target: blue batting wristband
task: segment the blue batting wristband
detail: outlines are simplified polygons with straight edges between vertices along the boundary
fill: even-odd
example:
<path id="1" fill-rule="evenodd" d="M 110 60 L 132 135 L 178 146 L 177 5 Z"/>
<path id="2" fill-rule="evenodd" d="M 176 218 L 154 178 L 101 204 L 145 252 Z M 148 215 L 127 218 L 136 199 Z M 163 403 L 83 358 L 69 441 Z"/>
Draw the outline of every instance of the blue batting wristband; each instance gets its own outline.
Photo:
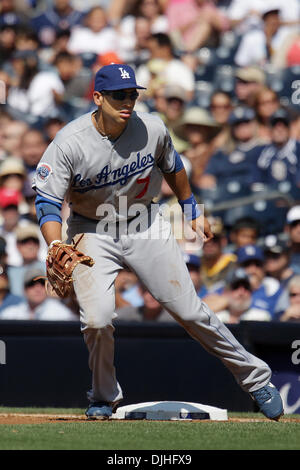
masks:
<path id="1" fill-rule="evenodd" d="M 201 211 L 199 209 L 197 205 L 197 201 L 196 201 L 194 196 L 193 193 L 190 197 L 185 200 L 179 200 L 178 203 L 179 203 L 184 214 L 188 221 L 189 220 L 193 220 L 200 216 L 201 215 Z"/>

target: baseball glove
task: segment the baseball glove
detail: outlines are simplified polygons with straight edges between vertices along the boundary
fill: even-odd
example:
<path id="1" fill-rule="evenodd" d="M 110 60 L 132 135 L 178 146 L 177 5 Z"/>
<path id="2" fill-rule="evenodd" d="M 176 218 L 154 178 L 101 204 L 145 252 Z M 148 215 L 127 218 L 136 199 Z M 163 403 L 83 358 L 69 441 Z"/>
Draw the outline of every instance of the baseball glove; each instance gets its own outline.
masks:
<path id="1" fill-rule="evenodd" d="M 59 241 L 55 242 L 50 246 L 46 262 L 46 272 L 48 281 L 55 292 L 59 297 L 64 298 L 70 296 L 73 290 L 73 283 L 72 274 L 76 266 L 80 263 L 90 267 L 95 263 L 91 257 L 85 255 L 76 248 L 83 235 L 79 239 L 76 244 L 67 244 Z"/>

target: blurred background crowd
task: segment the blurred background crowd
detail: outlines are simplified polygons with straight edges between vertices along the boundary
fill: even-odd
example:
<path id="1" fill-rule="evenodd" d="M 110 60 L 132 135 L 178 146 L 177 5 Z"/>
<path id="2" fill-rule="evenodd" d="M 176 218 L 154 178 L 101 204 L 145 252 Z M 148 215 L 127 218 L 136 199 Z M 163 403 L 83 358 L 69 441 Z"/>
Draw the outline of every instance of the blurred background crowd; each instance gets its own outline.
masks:
<path id="1" fill-rule="evenodd" d="M 127 63 L 135 69 L 138 83 L 148 88 L 139 95 L 135 110 L 158 114 L 169 129 L 175 148 L 181 156 L 197 201 L 202 204 L 212 226 L 214 238 L 203 246 L 197 240 L 193 242 L 182 235 L 182 213 L 173 193 L 164 180 L 156 202 L 169 211 L 175 233 L 197 292 L 225 323 L 237 323 L 242 320 L 267 321 L 300 321 L 300 0 L 84 0 L 0 0 L 0 319 L 79 320 L 78 306 L 75 298 L 62 301 L 47 293 L 44 276 L 47 248 L 37 225 L 31 181 L 38 163 L 47 146 L 64 124 L 95 108 L 92 97 L 94 75 L 101 67 L 110 63 Z M 175 321 L 139 282 L 134 273 L 123 269 L 115 281 L 117 321 Z M 69 210 L 65 203 L 63 210 L 64 227 Z"/>

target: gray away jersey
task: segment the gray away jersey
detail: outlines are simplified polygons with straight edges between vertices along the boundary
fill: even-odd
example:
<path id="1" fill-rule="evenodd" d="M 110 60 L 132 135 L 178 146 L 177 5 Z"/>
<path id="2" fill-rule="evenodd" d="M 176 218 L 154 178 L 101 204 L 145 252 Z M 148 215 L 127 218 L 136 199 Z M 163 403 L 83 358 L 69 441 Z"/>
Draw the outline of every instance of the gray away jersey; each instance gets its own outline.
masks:
<path id="1" fill-rule="evenodd" d="M 62 203 L 64 199 L 69 203 L 72 211 L 90 219 L 100 220 L 105 214 L 97 215 L 97 208 L 103 203 L 114 205 L 117 221 L 132 217 L 136 214 L 126 214 L 119 210 L 119 196 L 127 196 L 127 203 L 128 209 L 135 204 L 149 205 L 154 196 L 158 195 L 161 185 L 163 174 L 174 171 L 175 165 L 175 151 L 169 134 L 164 124 L 160 118 L 147 113 L 134 112 L 131 117 L 124 131 L 118 139 L 111 141 L 96 130 L 92 121 L 92 113 L 88 113 L 71 122 L 59 131 L 52 143 L 48 147 L 39 162 L 33 182 L 33 186 L 38 194 L 54 202 Z"/>

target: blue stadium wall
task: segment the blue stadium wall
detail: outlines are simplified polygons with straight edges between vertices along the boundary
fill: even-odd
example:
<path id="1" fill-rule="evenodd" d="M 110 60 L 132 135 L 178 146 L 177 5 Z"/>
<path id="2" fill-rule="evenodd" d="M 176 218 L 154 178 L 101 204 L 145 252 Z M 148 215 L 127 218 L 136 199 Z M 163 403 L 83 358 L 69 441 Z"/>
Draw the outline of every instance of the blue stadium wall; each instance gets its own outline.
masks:
<path id="1" fill-rule="evenodd" d="M 242 391 L 230 373 L 223 365 L 220 360 L 209 354 L 178 325 L 124 323 L 116 326 L 115 336 L 116 340 L 115 361 L 118 379 L 124 394 L 123 405 L 148 401 L 175 400 L 194 402 L 216 406 L 233 411 L 255 411 L 255 406 L 249 395 Z M 91 388 L 91 373 L 88 367 L 88 353 L 81 334 L 79 322 L 0 321 L 0 406 L 73 407 L 84 408 L 87 404 L 86 392 Z M 300 323 L 243 322 L 238 325 L 229 326 L 230 330 L 248 350 L 264 360 L 270 365 L 273 371 L 272 381 L 280 390 L 284 399 L 286 412 L 300 414 Z"/>

